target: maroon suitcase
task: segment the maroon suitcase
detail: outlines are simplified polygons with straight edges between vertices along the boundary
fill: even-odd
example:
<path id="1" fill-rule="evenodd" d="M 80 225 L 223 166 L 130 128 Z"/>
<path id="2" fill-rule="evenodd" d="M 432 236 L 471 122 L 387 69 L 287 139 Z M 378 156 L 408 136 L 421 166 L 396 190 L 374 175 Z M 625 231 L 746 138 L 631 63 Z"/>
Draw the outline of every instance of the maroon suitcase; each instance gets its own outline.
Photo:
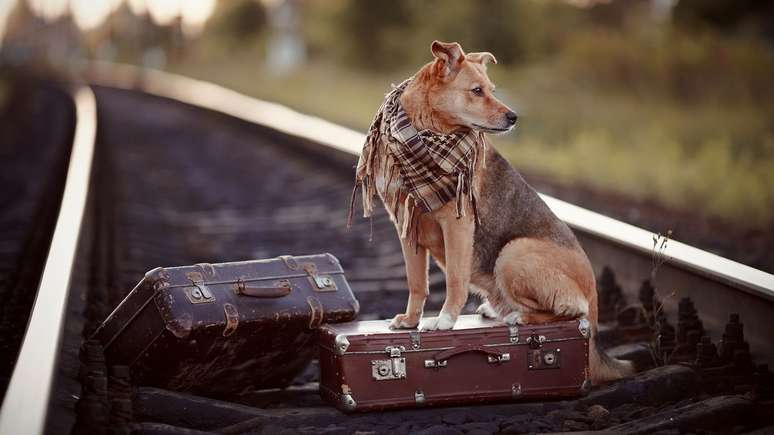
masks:
<path id="1" fill-rule="evenodd" d="M 236 394 L 254 389 L 284 387 L 317 355 L 317 328 L 324 322 L 332 323 L 350 321 L 356 316 L 359 306 L 345 278 L 339 261 L 330 254 L 297 257 L 285 256 L 275 259 L 154 269 L 150 271 L 93 334 L 104 346 L 107 363 L 111 365 L 129 365 L 134 383 L 213 396 Z"/>
<path id="2" fill-rule="evenodd" d="M 510 326 L 476 315 L 463 315 L 451 331 L 419 332 L 415 330 L 389 330 L 388 321 L 365 321 L 323 326 L 320 331 L 320 394 L 327 401 L 343 411 L 366 411 L 400 407 L 413 407 L 425 405 L 462 404 L 541 397 L 576 396 L 584 393 L 590 385 L 588 366 L 588 345 L 589 325 L 587 320 L 565 321 L 541 325 Z"/>

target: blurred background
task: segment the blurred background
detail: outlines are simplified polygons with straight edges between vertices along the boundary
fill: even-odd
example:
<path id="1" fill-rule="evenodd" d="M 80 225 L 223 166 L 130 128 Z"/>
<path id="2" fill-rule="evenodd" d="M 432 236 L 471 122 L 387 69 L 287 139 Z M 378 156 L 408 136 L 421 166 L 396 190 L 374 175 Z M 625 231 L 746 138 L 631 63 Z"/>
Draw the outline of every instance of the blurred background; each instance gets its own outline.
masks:
<path id="1" fill-rule="evenodd" d="M 774 251 L 774 79 L 774 2 L 747 0 L 553 0 L 487 1 L 225 0 L 0 0 L 0 63 L 7 68 L 29 67 L 76 73 L 87 59 L 126 63 L 166 70 L 211 81 L 364 131 L 390 84 L 399 82 L 430 60 L 429 46 L 433 39 L 460 42 L 466 51 L 491 51 L 500 63 L 488 69 L 501 98 L 517 110 L 521 122 L 515 133 L 494 138 L 497 148 L 541 190 L 662 232 L 674 228 L 678 239 L 693 240 L 680 234 L 702 226 L 710 249 L 716 239 L 733 238 L 753 249 Z M 0 98 L 9 91 L 0 78 Z M 641 215 L 651 216 L 645 224 L 638 221 Z"/>

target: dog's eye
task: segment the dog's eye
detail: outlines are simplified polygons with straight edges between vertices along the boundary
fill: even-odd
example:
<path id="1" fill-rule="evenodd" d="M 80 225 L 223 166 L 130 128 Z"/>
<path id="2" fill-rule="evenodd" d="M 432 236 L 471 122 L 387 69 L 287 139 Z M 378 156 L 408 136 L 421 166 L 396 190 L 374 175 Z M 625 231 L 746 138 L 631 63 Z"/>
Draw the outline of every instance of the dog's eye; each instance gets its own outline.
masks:
<path id="1" fill-rule="evenodd" d="M 483 94 L 483 91 L 481 87 L 476 87 L 471 90 L 475 95 L 479 95 L 479 96 Z"/>

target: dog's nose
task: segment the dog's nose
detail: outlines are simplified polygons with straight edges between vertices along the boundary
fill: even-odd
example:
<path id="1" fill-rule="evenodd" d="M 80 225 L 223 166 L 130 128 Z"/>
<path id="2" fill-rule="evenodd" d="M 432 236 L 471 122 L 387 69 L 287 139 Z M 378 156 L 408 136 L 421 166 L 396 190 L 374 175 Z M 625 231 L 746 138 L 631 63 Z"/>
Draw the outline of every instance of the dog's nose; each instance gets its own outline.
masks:
<path id="1" fill-rule="evenodd" d="M 515 112 L 511 111 L 509 111 L 505 116 L 510 124 L 513 125 L 515 124 L 518 118 L 517 114 Z"/>

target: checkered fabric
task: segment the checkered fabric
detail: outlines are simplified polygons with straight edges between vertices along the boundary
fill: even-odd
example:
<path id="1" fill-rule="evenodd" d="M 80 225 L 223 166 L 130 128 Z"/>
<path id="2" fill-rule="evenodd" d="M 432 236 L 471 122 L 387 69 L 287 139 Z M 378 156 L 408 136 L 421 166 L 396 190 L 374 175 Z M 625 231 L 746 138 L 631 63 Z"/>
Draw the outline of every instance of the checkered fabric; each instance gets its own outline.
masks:
<path id="1" fill-rule="evenodd" d="M 362 188 L 364 217 L 370 217 L 373 210 L 373 197 L 376 193 L 374 174 L 377 167 L 383 166 L 390 179 L 397 173 L 402 195 L 395 195 L 394 204 L 384 204 L 391 209 L 402 227 L 401 237 L 409 237 L 416 242 L 416 227 L 417 211 L 424 213 L 436 210 L 452 200 L 456 200 L 457 217 L 465 216 L 464 200 L 470 201 L 472 210 L 476 213 L 474 193 L 472 187 L 473 175 L 480 149 L 484 146 L 482 134 L 471 130 L 460 131 L 449 134 L 440 134 L 429 130 L 417 131 L 399 102 L 400 96 L 413 79 L 409 78 L 389 92 L 372 122 L 358 163 L 348 221 L 351 226 L 357 188 Z M 399 198 L 406 198 L 402 205 Z"/>

